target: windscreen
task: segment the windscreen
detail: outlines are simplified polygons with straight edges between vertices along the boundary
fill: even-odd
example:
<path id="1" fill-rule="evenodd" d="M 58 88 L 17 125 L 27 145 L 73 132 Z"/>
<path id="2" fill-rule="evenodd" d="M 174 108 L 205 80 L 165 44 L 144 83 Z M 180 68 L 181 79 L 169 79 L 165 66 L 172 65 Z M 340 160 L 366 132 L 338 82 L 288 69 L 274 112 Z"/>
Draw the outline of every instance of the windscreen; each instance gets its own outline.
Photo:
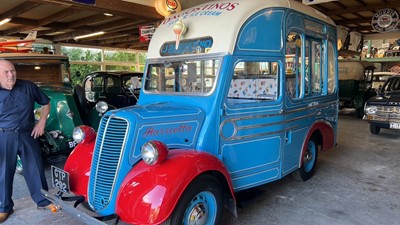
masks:
<path id="1" fill-rule="evenodd" d="M 211 92 L 214 88 L 217 75 L 220 67 L 221 61 L 220 59 L 207 59 L 205 60 L 189 60 L 173 61 L 162 63 L 149 64 L 148 72 L 146 77 L 145 90 L 149 92 L 153 92 L 157 93 L 162 92 L 166 92 L 187 95 L 185 94 L 198 95 L 205 95 Z"/>

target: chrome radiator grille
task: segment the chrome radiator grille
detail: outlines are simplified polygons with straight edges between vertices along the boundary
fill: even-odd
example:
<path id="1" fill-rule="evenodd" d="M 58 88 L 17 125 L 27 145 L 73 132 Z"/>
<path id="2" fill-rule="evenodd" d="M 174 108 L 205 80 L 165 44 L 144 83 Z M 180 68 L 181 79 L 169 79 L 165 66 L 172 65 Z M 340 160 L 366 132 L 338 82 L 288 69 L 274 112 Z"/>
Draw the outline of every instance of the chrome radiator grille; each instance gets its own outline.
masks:
<path id="1" fill-rule="evenodd" d="M 382 121 L 400 121 L 400 107 L 398 106 L 378 106 L 377 111 L 375 114 L 373 119 L 375 120 Z"/>
<path id="2" fill-rule="evenodd" d="M 110 201 L 112 194 L 114 185 L 118 171 L 120 157 L 123 151 L 123 147 L 128 125 L 127 121 L 119 118 L 114 118 L 107 116 L 102 119 L 99 128 L 91 167 L 91 171 L 89 183 L 88 196 L 90 205 L 96 210 L 104 209 Z"/>

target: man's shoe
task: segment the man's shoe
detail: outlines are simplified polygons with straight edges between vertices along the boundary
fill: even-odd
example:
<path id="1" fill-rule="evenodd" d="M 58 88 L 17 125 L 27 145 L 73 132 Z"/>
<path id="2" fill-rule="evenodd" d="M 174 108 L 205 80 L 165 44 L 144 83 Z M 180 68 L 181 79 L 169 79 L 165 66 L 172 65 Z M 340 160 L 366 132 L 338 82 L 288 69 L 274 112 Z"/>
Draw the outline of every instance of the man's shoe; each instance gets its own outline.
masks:
<path id="1" fill-rule="evenodd" d="M 13 213 L 13 210 L 9 211 L 11 212 L 5 213 L 0 213 L 0 223 L 2 223 L 6 221 L 9 216 Z"/>
<path id="2" fill-rule="evenodd" d="M 55 203 L 51 203 L 47 206 L 39 206 L 36 208 L 40 209 L 49 210 L 54 213 L 59 212 L 57 211 L 61 210 L 61 206 L 57 205 L 53 204 Z"/>

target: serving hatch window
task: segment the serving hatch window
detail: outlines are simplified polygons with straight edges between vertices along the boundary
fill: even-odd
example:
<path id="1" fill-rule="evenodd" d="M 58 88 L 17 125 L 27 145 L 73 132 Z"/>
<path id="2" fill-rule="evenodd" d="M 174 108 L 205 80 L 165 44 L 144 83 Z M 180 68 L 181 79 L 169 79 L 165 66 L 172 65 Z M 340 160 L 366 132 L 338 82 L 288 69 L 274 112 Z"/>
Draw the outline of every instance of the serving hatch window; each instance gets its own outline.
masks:
<path id="1" fill-rule="evenodd" d="M 242 103 L 247 103 L 257 101 L 272 101 L 278 99 L 278 77 L 279 65 L 277 61 L 242 61 L 235 65 L 234 73 L 228 93 L 228 101 L 233 104 Z"/>
<path id="2" fill-rule="evenodd" d="M 210 92 L 214 89 L 216 78 L 221 62 L 219 59 L 209 59 L 205 60 L 191 60 L 175 61 L 156 64 L 150 64 L 146 77 L 145 90 L 152 92 L 165 92 L 191 94 L 206 94 Z"/>

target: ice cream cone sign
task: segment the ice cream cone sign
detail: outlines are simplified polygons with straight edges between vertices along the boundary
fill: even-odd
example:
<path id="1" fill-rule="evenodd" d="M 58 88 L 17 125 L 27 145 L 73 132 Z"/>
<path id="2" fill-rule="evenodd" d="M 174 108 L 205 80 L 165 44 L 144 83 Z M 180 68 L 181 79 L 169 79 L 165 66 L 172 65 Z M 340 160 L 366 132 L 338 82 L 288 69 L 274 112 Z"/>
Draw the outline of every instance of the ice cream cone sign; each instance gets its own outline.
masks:
<path id="1" fill-rule="evenodd" d="M 175 32 L 176 42 L 176 49 L 178 49 L 180 40 L 182 35 L 186 32 L 186 27 L 181 17 L 174 25 L 173 28 L 174 34 Z"/>

